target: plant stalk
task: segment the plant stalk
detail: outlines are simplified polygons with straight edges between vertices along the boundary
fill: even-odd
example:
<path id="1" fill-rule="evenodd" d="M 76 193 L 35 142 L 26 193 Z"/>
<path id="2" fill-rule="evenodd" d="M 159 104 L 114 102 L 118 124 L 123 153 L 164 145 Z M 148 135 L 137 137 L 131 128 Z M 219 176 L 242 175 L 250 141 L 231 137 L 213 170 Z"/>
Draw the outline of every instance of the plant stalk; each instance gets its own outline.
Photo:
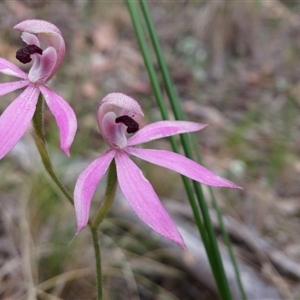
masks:
<path id="1" fill-rule="evenodd" d="M 103 284 L 102 275 L 101 256 L 100 245 L 98 236 L 98 232 L 97 227 L 91 226 L 90 224 L 90 228 L 92 235 L 93 245 L 94 249 L 96 264 L 96 274 L 97 294 L 97 300 L 102 300 L 103 298 Z"/>
<path id="2" fill-rule="evenodd" d="M 44 98 L 40 95 L 37 103 L 36 110 L 34 114 L 32 122 L 34 129 L 34 136 L 36 145 L 42 160 L 42 162 L 47 172 L 55 183 L 63 193 L 71 204 L 73 205 L 73 198 L 58 177 L 55 172 L 52 165 L 46 146 L 44 128 Z"/>

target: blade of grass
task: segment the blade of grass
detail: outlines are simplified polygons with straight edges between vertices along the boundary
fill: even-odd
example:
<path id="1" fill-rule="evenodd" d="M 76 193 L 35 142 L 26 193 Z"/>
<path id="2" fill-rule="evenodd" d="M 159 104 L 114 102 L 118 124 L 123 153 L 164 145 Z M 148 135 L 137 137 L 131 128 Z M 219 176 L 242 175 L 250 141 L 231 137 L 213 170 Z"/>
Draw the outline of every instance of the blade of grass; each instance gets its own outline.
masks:
<path id="1" fill-rule="evenodd" d="M 219 222 L 223 238 L 228 249 L 229 254 L 232 262 L 236 278 L 240 292 L 242 300 L 247 300 L 247 296 L 243 286 L 240 273 L 237 262 L 236 261 L 229 235 L 225 226 L 222 215 L 221 211 L 215 197 L 213 191 L 212 193 L 212 189 L 210 189 L 210 194 L 214 208 L 217 213 L 218 222 Z"/>
<path id="2" fill-rule="evenodd" d="M 168 116 L 166 106 L 163 100 L 162 94 L 154 68 L 151 59 L 145 39 L 141 27 L 141 23 L 138 15 L 136 10 L 135 3 L 128 0 L 126 1 L 132 20 L 133 24 L 140 47 L 149 76 L 154 93 L 160 108 L 163 119 L 168 119 Z M 208 239 L 207 233 L 203 225 L 195 199 L 192 191 L 190 191 L 191 188 L 189 183 L 185 177 L 183 177 L 183 180 L 187 193 L 194 215 L 197 226 L 202 238 L 212 269 L 213 274 L 216 280 L 221 286 L 222 279 L 219 275 L 219 267 L 215 258 L 212 254 L 210 241 Z M 224 295 L 227 299 L 231 299 L 230 292 L 228 293 L 225 289 L 221 287 L 222 295 Z M 171 144 L 175 152 L 178 152 L 178 145 L 171 138 Z"/>
<path id="3" fill-rule="evenodd" d="M 184 119 L 184 113 L 177 93 L 173 83 L 165 61 L 151 16 L 148 5 L 146 0 L 140 0 L 141 7 L 153 47 L 156 54 L 157 60 L 162 73 L 163 79 L 168 97 L 176 119 Z M 194 182 L 194 186 L 203 217 L 211 244 L 212 244 L 215 257 L 218 262 L 221 280 L 219 288 L 221 295 L 227 299 L 231 296 L 228 283 L 221 258 L 215 236 L 208 210 L 201 187 L 199 183 Z M 224 238 L 228 248 L 236 274 L 237 279 L 242 297 L 246 299 L 245 292 L 242 285 L 240 276 L 236 262 L 233 253 L 229 237 L 222 221 L 222 216 L 220 211 L 217 206 L 217 204 L 214 200 L 215 208 L 216 207 Z M 186 156 L 192 158 L 192 150 L 187 136 L 181 134 L 181 140 Z M 215 200 L 212 189 L 209 190 L 213 198 Z"/>
<path id="4" fill-rule="evenodd" d="M 211 264 L 220 295 L 226 299 L 231 299 L 231 295 L 229 286 L 221 257 L 209 213 L 202 190 L 200 183 L 193 182 L 194 187 L 206 229 L 210 243 L 213 258 Z M 185 119 L 184 114 L 180 104 L 179 98 L 175 89 L 164 58 L 152 19 L 146 0 L 140 0 L 142 10 L 150 37 L 162 75 L 168 97 L 176 119 Z M 186 156 L 192 159 L 192 152 L 187 135 L 181 135 L 181 141 Z"/>
<path id="5" fill-rule="evenodd" d="M 234 269 L 235 275 L 239 289 L 241 298 L 242 300 L 246 300 L 248 299 L 241 279 L 241 275 L 238 266 L 233 250 L 231 241 L 223 220 L 222 213 L 216 199 L 212 189 L 213 188 L 209 187 L 209 191 L 213 206 L 216 211 L 219 224 L 220 224 L 221 231 L 222 233 L 223 239 L 228 249 L 228 250 L 232 264 Z M 201 163 L 202 165 L 202 159 L 199 152 L 196 152 L 197 161 Z M 196 147 L 196 142 L 197 141 L 193 140 L 193 146 Z"/>
<path id="6" fill-rule="evenodd" d="M 143 57 L 145 64 L 155 96 L 161 112 L 162 117 L 165 121 L 169 119 L 167 109 L 163 99 L 162 92 L 160 88 L 158 79 L 155 72 L 143 33 L 140 25 L 140 21 L 136 10 L 135 3 L 130 1 L 131 0 L 126 0 L 127 6 L 132 19 L 133 24 L 137 38 Z M 190 182 L 186 177 L 182 176 L 182 179 L 186 190 L 188 198 L 192 208 L 195 220 L 202 238 L 207 245 L 208 243 L 206 233 L 196 204 L 193 191 Z M 171 137 L 170 140 L 173 151 L 179 153 L 179 148 L 174 137 Z"/>

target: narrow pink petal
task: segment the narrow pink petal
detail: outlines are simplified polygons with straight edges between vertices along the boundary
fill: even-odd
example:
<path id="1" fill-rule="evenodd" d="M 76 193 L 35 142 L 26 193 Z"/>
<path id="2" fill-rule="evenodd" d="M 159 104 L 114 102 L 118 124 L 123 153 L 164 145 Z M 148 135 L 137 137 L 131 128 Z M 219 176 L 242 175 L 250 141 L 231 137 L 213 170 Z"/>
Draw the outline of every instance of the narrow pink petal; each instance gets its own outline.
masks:
<path id="1" fill-rule="evenodd" d="M 106 172 L 111 162 L 115 155 L 115 150 L 109 150 L 86 167 L 83 171 L 79 176 L 76 183 L 74 193 L 74 205 L 76 214 L 77 222 L 77 233 L 81 230 L 86 226 L 89 219 L 89 216 L 91 201 L 97 187 L 100 181 Z"/>
<path id="2" fill-rule="evenodd" d="M 20 139 L 26 130 L 34 114 L 39 93 L 39 89 L 31 85 L 25 89 L 23 93 L 12 102 L 3 113 L 0 117 L 0 159 L 4 157 L 15 145 Z"/>
<path id="3" fill-rule="evenodd" d="M 220 177 L 204 167 L 193 161 L 179 154 L 168 151 L 163 150 L 145 149 L 141 149 L 129 147 L 124 149 L 128 153 L 154 164 L 167 168 L 206 185 L 219 187 L 236 188 L 241 188 L 229 180 Z"/>
<path id="4" fill-rule="evenodd" d="M 57 61 L 57 54 L 54 48 L 53 47 L 49 47 L 45 50 L 44 50 L 42 55 L 36 54 L 34 54 L 34 62 L 28 74 L 28 79 L 32 82 L 34 83 L 39 82 L 46 82 L 52 73 Z"/>
<path id="5" fill-rule="evenodd" d="M 0 57 L 0 73 L 13 76 L 24 79 L 28 79 L 28 75 L 24 72 L 18 67 L 14 64 Z"/>
<path id="6" fill-rule="evenodd" d="M 184 242 L 174 223 L 169 215 L 164 208 L 149 181 L 143 176 L 142 172 L 128 157 L 123 151 L 119 151 L 116 155 L 115 159 L 116 161 L 118 181 L 120 187 L 125 197 L 137 215 L 151 228 L 163 236 L 175 242 L 183 248 L 185 248 Z"/>
<path id="7" fill-rule="evenodd" d="M 0 96 L 4 95 L 16 90 L 24 87 L 28 85 L 29 85 L 29 81 L 25 80 L 21 80 L 21 81 L 12 82 L 4 83 L 0 83 Z"/>
<path id="8" fill-rule="evenodd" d="M 193 122 L 183 121 L 160 121 L 148 125 L 139 130 L 135 135 L 128 139 L 127 145 L 130 146 L 139 144 L 166 137 L 171 136 L 178 134 L 198 131 L 202 129 L 208 125 Z"/>
<path id="9" fill-rule="evenodd" d="M 39 88 L 43 95 L 47 104 L 54 116 L 58 125 L 60 133 L 60 146 L 63 152 L 69 156 L 69 149 L 74 139 L 75 134 L 77 129 L 77 120 L 74 112 L 70 105 L 66 101 L 66 100 L 56 93 L 50 89 L 45 86 L 40 85 Z"/>

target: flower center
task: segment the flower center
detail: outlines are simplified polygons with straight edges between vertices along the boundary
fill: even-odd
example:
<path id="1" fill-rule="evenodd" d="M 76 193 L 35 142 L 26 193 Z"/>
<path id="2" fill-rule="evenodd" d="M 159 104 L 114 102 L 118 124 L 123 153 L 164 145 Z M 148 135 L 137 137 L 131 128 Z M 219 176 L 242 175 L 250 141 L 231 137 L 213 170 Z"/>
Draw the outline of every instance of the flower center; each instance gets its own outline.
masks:
<path id="1" fill-rule="evenodd" d="M 42 55 L 43 51 L 42 49 L 35 45 L 28 45 L 23 48 L 19 49 L 16 54 L 16 58 L 22 63 L 25 64 L 31 62 L 32 58 L 31 59 L 31 55 L 37 53 L 41 55 Z"/>
<path id="2" fill-rule="evenodd" d="M 122 123 L 127 126 L 127 133 L 134 133 L 138 131 L 139 129 L 139 124 L 132 118 L 128 116 L 124 115 L 124 116 L 117 117 L 115 120 L 116 123 Z"/>

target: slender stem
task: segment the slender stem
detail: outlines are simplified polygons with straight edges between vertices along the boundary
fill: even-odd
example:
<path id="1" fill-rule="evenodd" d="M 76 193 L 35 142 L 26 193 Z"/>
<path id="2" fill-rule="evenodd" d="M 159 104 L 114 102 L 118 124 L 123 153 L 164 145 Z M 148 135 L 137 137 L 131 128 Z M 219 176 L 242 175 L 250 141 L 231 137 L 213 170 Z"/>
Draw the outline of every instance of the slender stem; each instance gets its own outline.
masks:
<path id="1" fill-rule="evenodd" d="M 38 101 L 35 113 L 33 117 L 33 125 L 35 133 L 34 136 L 37 147 L 42 160 L 42 162 L 46 170 L 50 176 L 72 205 L 73 205 L 73 198 L 71 195 L 62 183 L 56 174 L 54 170 L 47 150 L 45 142 L 44 125 L 44 117 L 43 115 L 44 101 L 41 95 L 38 100 Z"/>
<path id="2" fill-rule="evenodd" d="M 62 183 L 54 171 L 46 146 L 45 140 L 44 127 L 44 114 L 43 116 L 44 102 L 42 96 L 40 96 L 37 105 L 35 113 L 33 117 L 33 125 L 35 133 L 34 136 L 36 144 L 42 160 L 44 166 L 46 170 L 56 184 L 63 193 L 67 198 L 72 205 L 74 205 L 73 197 L 71 195 Z M 97 231 L 97 227 L 102 220 L 105 216 L 107 212 L 110 207 L 115 194 L 116 186 L 116 175 L 115 177 L 112 175 L 116 174 L 115 164 L 111 164 L 109 171 L 109 178 L 111 178 L 108 183 L 106 193 L 106 201 L 109 205 L 103 206 L 103 213 L 100 213 L 96 220 L 95 224 L 89 220 L 88 224 L 90 228 L 92 236 L 94 250 L 95 254 L 96 266 L 97 296 L 97 300 L 102 300 L 103 296 L 102 287 L 102 277 L 101 260 L 100 245 Z M 112 181 L 114 177 L 115 182 Z"/>
<path id="3" fill-rule="evenodd" d="M 95 254 L 96 263 L 97 285 L 97 299 L 102 300 L 103 295 L 103 291 L 102 285 L 103 287 L 102 271 L 100 251 L 100 244 L 98 238 L 97 228 L 104 218 L 111 207 L 113 203 L 115 196 L 117 184 L 117 177 L 115 161 L 112 161 L 109 167 L 107 179 L 107 183 L 105 196 L 93 222 L 90 222 L 89 225 L 92 233 L 94 250 Z"/>
<path id="4" fill-rule="evenodd" d="M 40 95 L 36 106 L 36 110 L 35 112 L 32 120 L 35 132 L 37 136 L 41 139 L 44 144 L 45 142 L 44 121 L 44 100 L 42 96 Z"/>
<path id="5" fill-rule="evenodd" d="M 93 226 L 97 228 L 104 218 L 108 212 L 112 205 L 114 200 L 117 186 L 117 177 L 115 161 L 113 160 L 109 167 L 107 179 L 107 183 L 105 197 L 101 204 L 100 208 L 99 209 L 93 222 Z"/>
<path id="6" fill-rule="evenodd" d="M 91 226 L 90 224 L 90 228 L 92 235 L 93 245 L 94 249 L 96 264 L 96 273 L 97 279 L 96 277 L 97 287 L 97 300 L 102 300 L 103 298 L 103 287 L 102 289 L 103 284 L 102 277 L 102 273 L 101 258 L 100 245 L 98 235 L 97 227 Z"/>

